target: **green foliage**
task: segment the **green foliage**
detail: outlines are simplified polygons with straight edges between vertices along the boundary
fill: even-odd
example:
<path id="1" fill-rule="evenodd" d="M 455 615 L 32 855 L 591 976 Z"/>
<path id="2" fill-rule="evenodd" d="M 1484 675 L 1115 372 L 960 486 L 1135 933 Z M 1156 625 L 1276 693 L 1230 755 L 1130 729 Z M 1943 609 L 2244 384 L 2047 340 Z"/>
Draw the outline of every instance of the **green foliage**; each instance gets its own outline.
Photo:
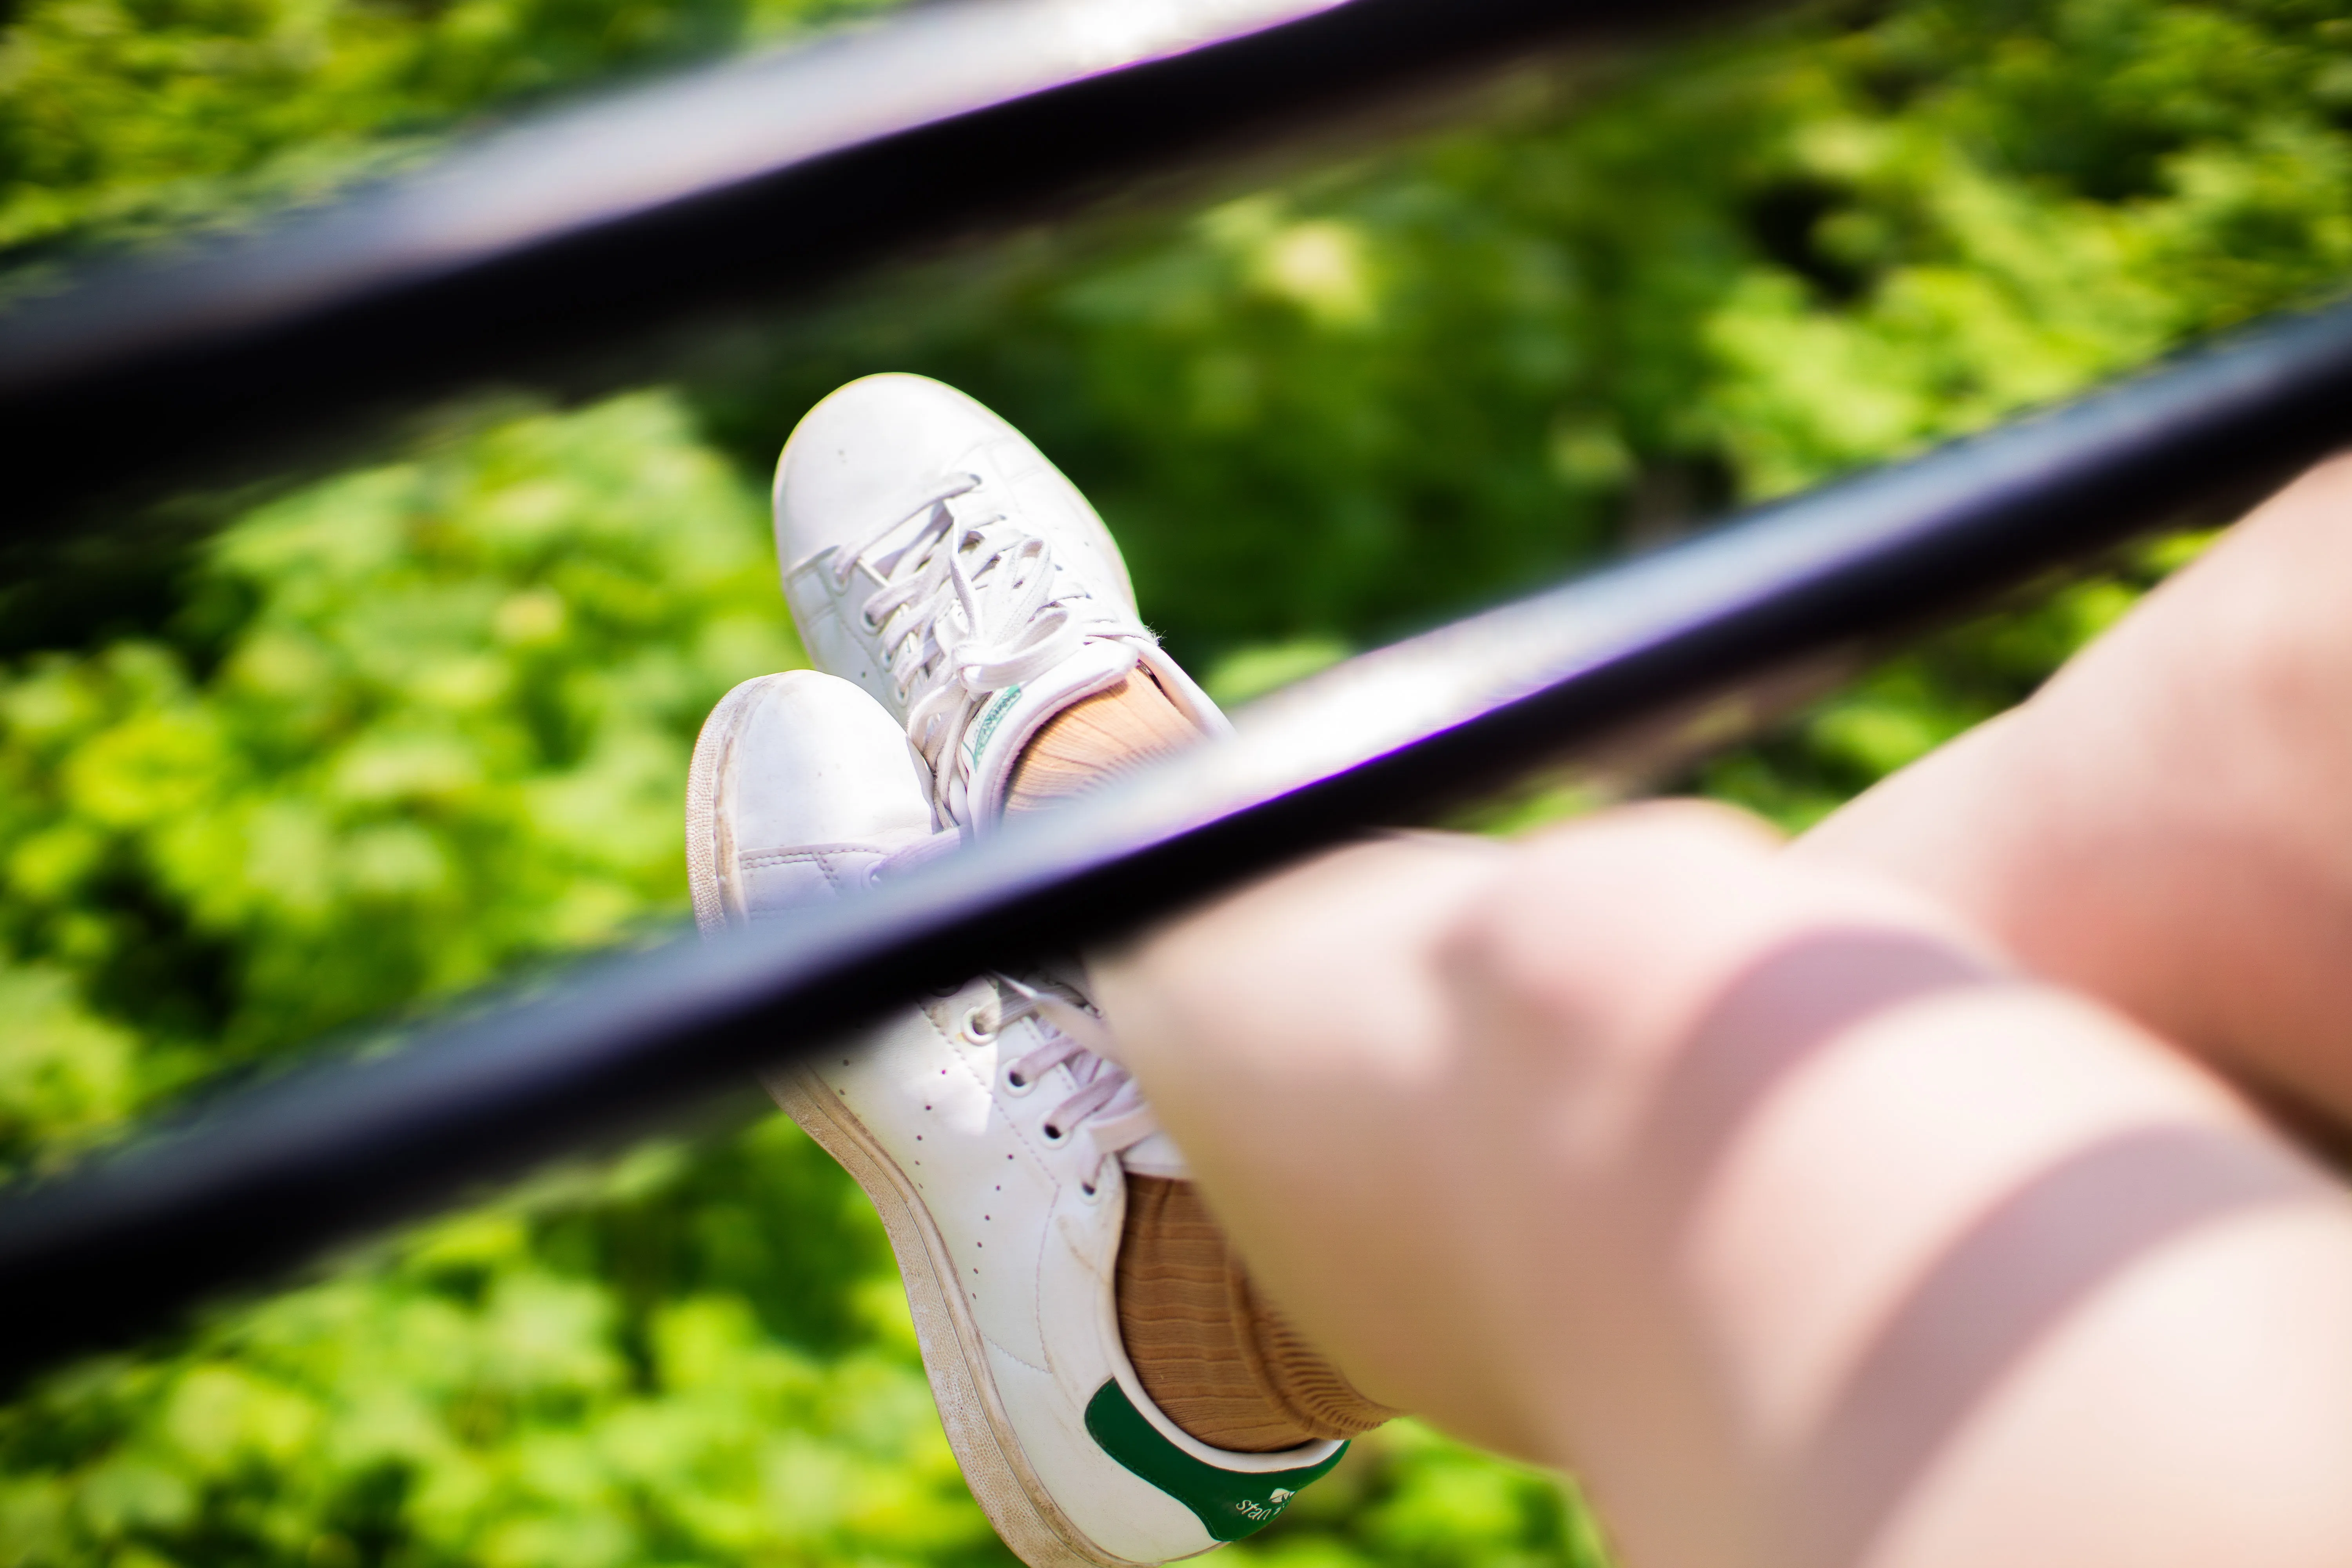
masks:
<path id="1" fill-rule="evenodd" d="M 790 421 L 838 380 L 880 368 L 924 369 L 967 386 L 1025 426 L 1097 498 L 1128 550 L 1148 613 L 1223 696 L 1244 700 L 1344 653 L 1703 519 L 1971 429 L 2253 313 L 2333 292 L 2352 255 L 2352 17 L 2318 0 L 1898 0 L 1864 17 L 1823 14 L 1570 84 L 1513 88 L 1489 121 L 1185 213 L 943 265 L 755 337 L 689 385 L 571 410 L 482 413 L 377 466 L 306 487 L 240 518 L 124 634 L 0 666 L 0 1164 L 47 1170 L 199 1079 L 675 920 L 683 910 L 678 798 L 694 727 L 731 681 L 794 662 L 761 521 L 761 478 Z M 93 1563 L 512 1564 L 1007 1562 L 958 1485 L 925 1397 L 885 1247 L 853 1187 L 788 1124 L 742 1105 L 731 1128 L 551 1176 L 142 1354 L 75 1368 L 0 1413 L 0 1568 Z M 26 0 L 0 37 L 0 268 L 18 284 L 80 244 L 223 219 L 408 156 L 450 124 L 581 81 L 726 47 L 856 6 L 825 0 Z M 1765 742 L 1709 762 L 1696 782 L 1794 826 L 2012 702 L 2196 548 L 2193 538 L 2139 552 L 2105 574 L 1961 628 L 1876 668 Z M 1554 1485 L 1404 1423 L 1384 1431 L 1237 1557 L 1300 1568 L 1601 1562 L 1591 1520 Z M 1586 798 L 1553 789 L 1488 813 L 1488 826 L 1525 826 Z"/>
<path id="2" fill-rule="evenodd" d="M 17 963 L 78 975 L 88 1005 L 141 1038 L 147 1091 L 492 977 L 541 954 L 611 942 L 683 896 L 677 761 L 709 704 L 734 679 L 794 661 L 797 649 L 777 614 L 758 496 L 693 440 L 672 399 L 648 394 L 568 417 L 520 417 L 401 464 L 341 478 L 258 510 L 219 538 L 190 589 L 173 643 L 151 639 L 28 659 L 0 693 L 0 931 Z M 195 668 L 189 644 L 215 650 L 208 668 Z"/>
<path id="3" fill-rule="evenodd" d="M 604 1217 L 662 1208 L 715 1232 L 731 1226 L 767 1247 L 825 1209 L 804 1201 L 782 1213 L 730 1213 L 767 1183 L 805 1191 L 823 1159 L 785 1125 L 742 1139 L 729 1194 L 674 1150 L 646 1151 L 603 1180 L 435 1226 L 377 1262 L 215 1324 L 178 1356 L 85 1365 L 0 1416 L 0 1552 L 12 1563 L 94 1561 L 485 1564 L 497 1568 L 598 1568 L 641 1562 L 998 1562 L 1002 1552 L 966 1499 L 913 1357 L 911 1329 L 860 1247 L 845 1259 L 874 1286 L 860 1296 L 872 1322 L 847 1342 L 795 1347 L 760 1314 L 726 1266 L 687 1273 L 642 1302 L 562 1258 L 564 1226 L 584 1224 L 583 1199 Z M 822 1198 L 838 1204 L 839 1183 L 819 1181 Z M 803 1246 L 793 1267 L 824 1262 Z"/>

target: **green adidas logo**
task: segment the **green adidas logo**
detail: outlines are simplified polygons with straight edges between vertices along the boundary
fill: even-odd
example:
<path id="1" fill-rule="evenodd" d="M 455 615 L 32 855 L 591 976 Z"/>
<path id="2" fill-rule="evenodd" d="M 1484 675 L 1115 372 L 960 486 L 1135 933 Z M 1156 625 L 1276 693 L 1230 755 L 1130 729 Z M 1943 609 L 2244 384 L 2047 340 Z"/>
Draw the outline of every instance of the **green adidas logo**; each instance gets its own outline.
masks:
<path id="1" fill-rule="evenodd" d="M 1347 1451 L 1345 1444 L 1319 1464 L 1285 1471 L 1251 1473 L 1225 1470 L 1184 1451 L 1152 1426 L 1136 1408 L 1114 1379 L 1105 1383 L 1087 1405 L 1085 1424 L 1098 1445 L 1122 1466 L 1181 1501 L 1197 1516 L 1211 1537 L 1223 1542 L 1246 1537 L 1280 1515 L 1300 1489 L 1328 1471 Z"/>
<path id="2" fill-rule="evenodd" d="M 990 738 L 1020 696 L 1024 687 L 1016 684 L 1005 689 L 989 702 L 967 731 L 963 748 L 966 763 L 974 764 Z"/>

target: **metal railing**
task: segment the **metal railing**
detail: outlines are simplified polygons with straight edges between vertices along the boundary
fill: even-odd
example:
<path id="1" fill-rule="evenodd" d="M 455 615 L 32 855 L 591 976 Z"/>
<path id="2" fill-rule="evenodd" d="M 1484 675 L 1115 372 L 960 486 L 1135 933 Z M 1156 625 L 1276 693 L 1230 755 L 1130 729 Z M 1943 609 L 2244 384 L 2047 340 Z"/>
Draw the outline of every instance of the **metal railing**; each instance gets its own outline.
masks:
<path id="1" fill-rule="evenodd" d="M 656 1129 L 759 1067 L 812 1047 L 940 984 L 1102 941 L 1305 853 L 1510 781 L 1540 761 L 1601 745 L 1820 658 L 1874 644 L 2293 469 L 2352 437 L 2352 308 L 2280 321 L 2055 411 L 1767 509 L 1679 545 L 1357 659 L 1249 710 L 1234 742 L 1168 760 L 1114 791 L 1026 819 L 889 885 L 749 931 L 591 963 L 533 994 L 484 1005 L 381 1056 L 309 1068 L 0 1204 L 0 1375 L 10 1377 L 165 1326 L 194 1301 L 277 1278 L 338 1242 L 458 1200 L 568 1150 Z M 636 258 L 668 288 L 742 281 L 732 260 L 698 274 L 676 248 L 733 235 L 772 248 L 785 221 L 824 195 L 818 271 L 880 254 L 907 233 L 907 191 L 848 192 L 841 169 L 904 170 L 918 194 L 952 184 L 922 161 L 965 172 L 1021 146 L 1045 165 L 1011 182 L 1030 197 L 1150 164 L 1226 125 L 1197 102 L 1165 133 L 1139 123 L 1213 82 L 1231 88 L 1243 121 L 1329 110 L 1561 37 L 1554 6 L 1465 0 L 1349 0 L 1287 23 L 1143 47 L 1125 65 L 1072 54 L 955 113 L 913 93 L 881 124 L 825 120 L 832 140 L 774 136 L 730 163 L 707 134 L 679 132 L 676 162 L 649 154 L 607 188 L 583 158 L 634 127 L 661 132 L 660 105 L 714 116 L 761 70 L 874 83 L 873 63 L 919 58 L 904 27 L 951 39 L 976 10 L 919 12 L 862 38 L 584 111 L 472 154 L 442 174 L 192 260 L 128 270 L 0 328 L 0 424 L 60 439 L 98 429 L 108 409 L 187 413 L 205 373 L 230 378 L 238 398 L 203 428 L 222 432 L 289 401 L 350 413 L 376 394 L 368 366 L 338 363 L 338 348 L 380 347 L 401 322 L 428 336 L 395 354 L 397 390 L 551 349 L 618 300 L 639 326 L 670 310 L 607 271 Z M 535 146 L 574 180 L 499 230 L 497 192 L 530 192 Z M 68 458 L 25 452 L 52 519 L 89 488 Z M 1045 129 L 1125 125 L 1108 147 L 1048 144 Z M 370 262 L 412 219 L 442 240 Z M 1572 20 L 1614 29 L 1635 19 L 1632 8 L 1597 7 Z M 1011 187 L 996 183 L 958 210 L 982 216 Z M 1310 62 L 1331 75 L 1276 103 Z M 434 320 L 444 306 L 489 339 Z M 463 254 L 449 236 L 491 237 Z"/>

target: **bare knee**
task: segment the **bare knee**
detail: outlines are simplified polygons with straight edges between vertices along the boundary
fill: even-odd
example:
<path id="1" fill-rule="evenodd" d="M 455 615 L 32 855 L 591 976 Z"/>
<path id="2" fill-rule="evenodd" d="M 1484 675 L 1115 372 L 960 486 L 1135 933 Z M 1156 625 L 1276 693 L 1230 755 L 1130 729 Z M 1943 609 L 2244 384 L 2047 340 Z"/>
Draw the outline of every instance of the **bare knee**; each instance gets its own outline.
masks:
<path id="1" fill-rule="evenodd" d="M 1946 987 L 1976 984 L 2005 972 L 1990 945 L 1925 899 L 1872 879 L 1782 856 L 1769 829 L 1741 814 L 1700 803 L 1664 803 L 1601 816 L 1528 844 L 1445 933 L 1438 966 L 1463 1037 L 1458 1048 L 1501 1115 L 1542 1114 L 1591 1155 L 1651 1141 L 1677 1097 L 1718 1101 L 1726 1085 L 1745 1082 L 1874 1011 Z"/>

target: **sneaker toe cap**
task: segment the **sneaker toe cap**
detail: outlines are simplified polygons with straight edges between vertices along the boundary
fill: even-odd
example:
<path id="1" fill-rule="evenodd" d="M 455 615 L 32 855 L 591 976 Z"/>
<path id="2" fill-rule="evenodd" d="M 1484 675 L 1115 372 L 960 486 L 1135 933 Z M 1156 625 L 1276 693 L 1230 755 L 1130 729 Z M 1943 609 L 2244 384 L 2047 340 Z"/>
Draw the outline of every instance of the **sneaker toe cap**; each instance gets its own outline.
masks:
<path id="1" fill-rule="evenodd" d="M 747 850 L 781 847 L 872 842 L 893 845 L 930 831 L 928 782 L 897 721 L 860 688 L 828 675 L 801 669 L 766 678 L 736 721 L 723 787 L 735 841 Z"/>
<path id="2" fill-rule="evenodd" d="M 982 443 L 1013 433 L 1003 420 L 971 397 L 933 379 L 907 373 L 886 373 L 863 377 L 835 391 L 802 419 L 781 455 L 774 484 L 774 513 L 780 557 L 788 571 L 828 547 L 850 542 L 887 521 L 883 513 L 898 504 L 914 505 L 917 487 L 938 475 L 922 471 L 927 462 L 941 468 Z"/>

